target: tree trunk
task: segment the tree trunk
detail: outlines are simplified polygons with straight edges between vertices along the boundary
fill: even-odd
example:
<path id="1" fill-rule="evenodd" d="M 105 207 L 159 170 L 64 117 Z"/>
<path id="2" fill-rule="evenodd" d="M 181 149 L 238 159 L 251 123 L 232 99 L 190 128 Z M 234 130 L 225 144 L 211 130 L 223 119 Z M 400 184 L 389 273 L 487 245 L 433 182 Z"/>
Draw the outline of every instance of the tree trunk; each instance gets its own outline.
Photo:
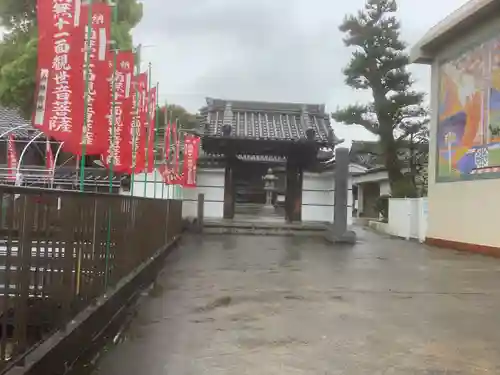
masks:
<path id="1" fill-rule="evenodd" d="M 398 150 L 394 139 L 390 139 L 384 140 L 380 139 L 383 143 L 383 147 L 385 166 L 387 170 L 391 189 L 391 195 L 394 197 L 401 197 L 401 184 L 404 184 L 405 177 L 401 170 L 401 164 L 400 160 L 398 156 Z"/>

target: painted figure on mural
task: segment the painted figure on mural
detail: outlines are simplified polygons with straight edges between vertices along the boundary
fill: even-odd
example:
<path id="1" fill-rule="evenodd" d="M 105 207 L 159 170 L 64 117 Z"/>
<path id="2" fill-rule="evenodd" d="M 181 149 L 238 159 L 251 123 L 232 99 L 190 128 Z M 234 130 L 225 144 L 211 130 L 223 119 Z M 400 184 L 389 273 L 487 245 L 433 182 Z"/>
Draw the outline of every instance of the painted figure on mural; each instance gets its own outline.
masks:
<path id="1" fill-rule="evenodd" d="M 437 181 L 453 181 L 486 177 L 500 177 L 500 38 L 494 38 L 463 52 L 440 66 L 440 79 L 438 132 Z"/>

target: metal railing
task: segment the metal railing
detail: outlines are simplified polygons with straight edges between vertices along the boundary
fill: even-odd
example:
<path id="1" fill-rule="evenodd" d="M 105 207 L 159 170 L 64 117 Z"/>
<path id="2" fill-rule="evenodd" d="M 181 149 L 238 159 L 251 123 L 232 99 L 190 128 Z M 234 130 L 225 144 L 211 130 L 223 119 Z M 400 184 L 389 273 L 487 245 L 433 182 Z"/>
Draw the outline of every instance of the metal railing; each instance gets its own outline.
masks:
<path id="1" fill-rule="evenodd" d="M 0 186 L 0 370 L 11 360 L 24 352 L 55 330 L 62 327 L 76 315 L 158 251 L 168 245 L 180 234 L 182 226 L 182 201 L 161 200 L 105 194 Z"/>

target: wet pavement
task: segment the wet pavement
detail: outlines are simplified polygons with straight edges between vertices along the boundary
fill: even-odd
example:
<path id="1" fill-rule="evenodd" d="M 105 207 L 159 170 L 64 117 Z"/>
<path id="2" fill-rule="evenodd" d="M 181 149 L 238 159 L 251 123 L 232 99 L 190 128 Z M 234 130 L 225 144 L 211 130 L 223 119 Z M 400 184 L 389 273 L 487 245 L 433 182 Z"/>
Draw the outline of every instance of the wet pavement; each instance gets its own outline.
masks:
<path id="1" fill-rule="evenodd" d="M 142 304 L 123 341 L 104 355 L 95 374 L 104 375 L 125 375 L 274 374 L 334 374 L 359 375 L 392 374 L 411 375 L 500 374 L 500 260 L 446 250 L 430 249 L 418 244 L 383 237 L 367 231 L 361 231 L 359 244 L 353 247 L 334 247 L 318 239 L 244 236 L 227 236 L 187 237 L 168 260 L 155 288 Z"/>

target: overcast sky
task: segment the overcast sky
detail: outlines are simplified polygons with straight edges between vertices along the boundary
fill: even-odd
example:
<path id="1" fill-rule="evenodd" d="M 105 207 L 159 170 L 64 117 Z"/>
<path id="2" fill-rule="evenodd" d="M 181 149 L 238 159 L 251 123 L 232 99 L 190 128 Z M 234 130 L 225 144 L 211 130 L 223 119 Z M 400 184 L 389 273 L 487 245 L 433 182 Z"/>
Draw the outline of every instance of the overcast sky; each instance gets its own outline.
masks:
<path id="1" fill-rule="evenodd" d="M 364 5 L 363 0 L 144 0 L 144 17 L 134 32 L 134 42 L 144 44 L 142 59 L 145 67 L 151 61 L 153 68 L 153 80 L 160 83 L 160 100 L 182 105 L 192 111 L 199 109 L 207 96 L 231 99 L 325 103 L 330 110 L 367 98 L 344 85 L 342 70 L 349 60 L 351 51 L 343 45 L 342 36 L 338 29 L 345 14 L 355 12 Z M 415 43 L 428 29 L 451 12 L 464 4 L 468 0 L 399 0 L 399 13 L 402 23 L 404 40 L 411 44 Z M 362 129 L 333 125 L 337 135 L 347 139 L 367 139 L 372 138 Z M 429 68 L 417 66 L 412 68 L 420 89 L 427 91 L 429 87 Z"/>

